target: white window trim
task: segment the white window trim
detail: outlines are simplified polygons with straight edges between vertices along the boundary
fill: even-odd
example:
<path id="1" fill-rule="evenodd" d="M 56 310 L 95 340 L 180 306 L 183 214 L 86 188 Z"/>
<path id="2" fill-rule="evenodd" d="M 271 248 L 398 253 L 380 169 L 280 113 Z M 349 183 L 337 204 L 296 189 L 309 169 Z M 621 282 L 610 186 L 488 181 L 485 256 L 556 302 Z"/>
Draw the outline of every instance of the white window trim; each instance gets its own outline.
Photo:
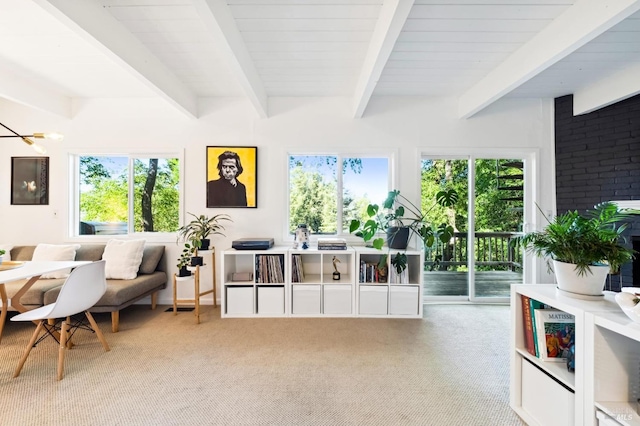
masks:
<path id="1" fill-rule="evenodd" d="M 162 150 L 158 151 L 136 150 L 119 151 L 94 149 L 86 150 L 69 150 L 68 155 L 69 162 L 68 179 L 69 183 L 67 236 L 70 241 L 87 242 L 105 242 L 112 238 L 127 239 L 143 239 L 159 243 L 175 242 L 177 232 L 128 232 L 128 234 L 99 236 L 89 235 L 79 235 L 77 229 L 79 221 L 79 182 L 77 178 L 79 174 L 79 157 L 84 156 L 116 156 L 127 157 L 129 161 L 129 193 L 133 192 L 133 170 L 132 163 L 134 158 L 178 158 L 180 164 L 179 173 L 179 224 L 183 223 L 185 215 L 184 210 L 184 149 L 174 150 Z M 129 224 L 133 223 L 133 210 L 129 208 Z"/>
<path id="2" fill-rule="evenodd" d="M 325 151 L 303 151 L 298 148 L 291 148 L 286 151 L 286 180 L 287 188 L 290 188 L 290 179 L 289 158 L 292 156 L 334 156 L 338 157 L 338 164 L 341 164 L 342 159 L 351 157 L 368 158 L 387 158 L 389 162 L 387 190 L 394 189 L 397 181 L 397 173 L 396 160 L 398 157 L 398 153 L 397 149 L 370 149 L 359 151 L 346 151 L 342 149 L 328 149 Z M 310 242 L 313 244 L 317 243 L 317 238 L 330 237 L 344 238 L 348 244 L 362 245 L 363 240 L 348 232 L 342 233 L 341 225 L 342 221 L 342 173 L 339 172 L 337 178 L 338 208 L 337 218 L 338 232 L 334 235 L 324 235 L 310 234 Z M 287 191 L 286 200 L 286 212 L 282 238 L 284 242 L 294 242 L 294 234 L 289 231 L 290 215 L 289 196 Z M 376 202 L 381 202 L 384 200 L 380 200 Z"/>

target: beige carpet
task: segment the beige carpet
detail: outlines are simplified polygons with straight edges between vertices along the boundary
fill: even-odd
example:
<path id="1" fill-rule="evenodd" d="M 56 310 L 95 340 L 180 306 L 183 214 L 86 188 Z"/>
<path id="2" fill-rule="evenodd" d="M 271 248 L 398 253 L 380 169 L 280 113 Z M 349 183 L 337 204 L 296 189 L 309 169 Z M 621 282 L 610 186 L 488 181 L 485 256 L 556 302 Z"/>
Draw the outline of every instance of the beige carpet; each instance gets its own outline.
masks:
<path id="1" fill-rule="evenodd" d="M 175 317 L 161 306 L 153 312 L 146 306 L 134 306 L 121 312 L 121 332 L 112 335 L 108 314 L 95 315 L 112 349 L 105 353 L 95 336 L 83 331 L 75 337 L 76 346 L 68 352 L 65 378 L 59 382 L 55 379 L 57 348 L 51 339 L 35 347 L 19 378 L 11 378 L 34 325 L 8 322 L 0 348 L 1 423 L 8 425 L 517 425 L 522 424 L 509 407 L 509 360 L 508 356 L 509 312 L 508 306 L 426 305 L 423 320 L 373 319 L 220 319 L 219 308 L 205 307 L 201 325 L 196 325 L 191 312 L 181 312 Z"/>

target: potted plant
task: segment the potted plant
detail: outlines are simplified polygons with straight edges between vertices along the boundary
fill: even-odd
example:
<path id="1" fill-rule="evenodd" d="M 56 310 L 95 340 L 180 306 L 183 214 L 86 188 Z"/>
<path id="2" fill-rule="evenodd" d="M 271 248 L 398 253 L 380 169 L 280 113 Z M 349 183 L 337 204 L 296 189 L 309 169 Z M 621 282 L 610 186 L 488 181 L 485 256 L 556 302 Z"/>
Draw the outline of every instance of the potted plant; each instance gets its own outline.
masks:
<path id="1" fill-rule="evenodd" d="M 182 277 L 191 275 L 191 271 L 187 269 L 188 264 L 190 266 L 193 249 L 191 245 L 187 243 L 185 246 L 178 259 L 177 267 L 179 271 L 178 276 Z"/>
<path id="2" fill-rule="evenodd" d="M 526 249 L 538 256 L 547 260 L 547 265 L 554 271 L 559 289 L 572 293 L 594 296 L 600 296 L 608 273 L 617 273 L 621 265 L 633 259 L 635 251 L 624 245 L 625 240 L 621 233 L 627 228 L 627 223 L 617 224 L 631 217 L 631 213 L 620 209 L 614 203 L 600 203 L 583 215 L 574 210 L 555 217 L 542 231 L 536 231 L 525 234 L 517 240 Z"/>
<path id="3" fill-rule="evenodd" d="M 178 229 L 177 241 L 186 241 L 191 247 L 194 259 L 192 265 L 202 265 L 202 257 L 198 255 L 198 250 L 208 250 L 210 244 L 209 235 L 225 235 L 220 231 L 226 228 L 219 222 L 232 220 L 227 214 L 220 214 L 210 217 L 203 215 L 198 215 L 188 212 L 186 213 L 194 217 L 190 222 Z"/>
<path id="4" fill-rule="evenodd" d="M 350 224 L 349 231 L 367 242 L 373 239 L 372 244 L 373 248 L 382 249 L 386 239 L 378 236 L 380 232 L 386 232 L 387 236 L 386 240 L 389 249 L 394 249 L 406 250 L 410 236 L 415 235 L 427 247 L 432 247 L 438 240 L 446 243 L 453 237 L 454 231 L 453 227 L 445 222 L 437 226 L 428 222 L 426 218 L 427 213 L 437 206 L 450 207 L 458 201 L 458 193 L 453 189 L 438 191 L 435 202 L 425 213 L 397 190 L 390 191 L 382 206 L 385 211 L 380 211 L 380 207 L 376 204 L 369 204 L 366 211 L 367 219 L 362 221 L 354 218 Z M 391 258 L 391 263 L 399 274 L 403 272 L 407 264 L 407 258 L 405 252 L 398 252 Z"/>

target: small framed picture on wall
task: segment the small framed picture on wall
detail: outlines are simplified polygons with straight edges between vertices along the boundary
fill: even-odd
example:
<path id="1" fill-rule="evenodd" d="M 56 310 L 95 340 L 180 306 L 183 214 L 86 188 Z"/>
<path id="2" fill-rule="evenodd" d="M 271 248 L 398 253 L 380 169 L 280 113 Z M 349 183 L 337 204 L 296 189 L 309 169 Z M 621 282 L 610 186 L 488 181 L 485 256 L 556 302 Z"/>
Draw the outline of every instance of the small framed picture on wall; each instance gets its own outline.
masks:
<path id="1" fill-rule="evenodd" d="M 207 146 L 207 174 L 207 193 L 206 204 L 207 208 L 228 207 L 257 208 L 257 147 L 219 146 Z"/>
<path id="2" fill-rule="evenodd" d="M 11 168 L 11 205 L 49 205 L 49 157 L 12 157 Z"/>

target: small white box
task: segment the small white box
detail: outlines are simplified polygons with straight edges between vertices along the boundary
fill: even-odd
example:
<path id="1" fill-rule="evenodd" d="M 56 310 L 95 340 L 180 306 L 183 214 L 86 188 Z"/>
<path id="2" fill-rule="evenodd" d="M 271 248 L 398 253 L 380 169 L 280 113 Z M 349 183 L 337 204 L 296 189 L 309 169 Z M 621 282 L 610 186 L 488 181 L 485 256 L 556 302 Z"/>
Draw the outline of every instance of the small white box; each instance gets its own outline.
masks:
<path id="1" fill-rule="evenodd" d="M 575 394 L 556 381 L 531 363 L 523 358 L 522 365 L 522 408 L 537 421 L 538 424 L 548 426 L 563 426 L 575 424 Z"/>
<path id="2" fill-rule="evenodd" d="M 320 314 L 321 310 L 321 294 L 320 285 L 293 285 L 292 288 L 293 292 L 292 301 L 292 314 Z"/>
<path id="3" fill-rule="evenodd" d="M 226 286 L 226 313 L 229 314 L 250 315 L 254 314 L 254 299 L 253 295 L 254 291 L 253 286 Z"/>
<path id="4" fill-rule="evenodd" d="M 359 304 L 359 313 L 363 315 L 387 315 L 388 290 L 387 286 L 377 285 L 360 285 Z"/>
<path id="5" fill-rule="evenodd" d="M 323 293 L 324 299 L 323 312 L 326 314 L 352 314 L 352 287 L 349 285 L 341 284 L 327 284 L 323 286 L 324 295 Z"/>
<path id="6" fill-rule="evenodd" d="M 417 315 L 419 311 L 419 286 L 407 285 L 405 286 L 391 286 L 389 296 L 389 315 Z"/>
<path id="7" fill-rule="evenodd" d="M 257 289 L 258 298 L 257 311 L 258 314 L 284 314 L 285 306 L 284 298 L 285 296 L 284 286 L 258 286 Z"/>

